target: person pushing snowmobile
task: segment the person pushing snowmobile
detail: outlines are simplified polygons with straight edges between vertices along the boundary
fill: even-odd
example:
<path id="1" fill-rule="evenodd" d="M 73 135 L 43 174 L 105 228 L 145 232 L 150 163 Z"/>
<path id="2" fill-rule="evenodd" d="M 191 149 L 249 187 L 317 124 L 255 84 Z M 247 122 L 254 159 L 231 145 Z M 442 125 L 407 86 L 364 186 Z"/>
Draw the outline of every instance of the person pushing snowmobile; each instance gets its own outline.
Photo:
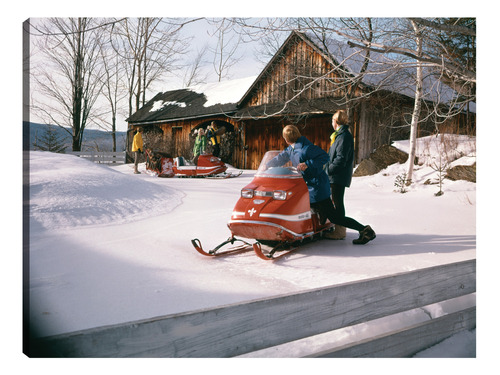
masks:
<path id="1" fill-rule="evenodd" d="M 289 146 L 269 162 L 266 167 L 278 167 L 284 165 L 290 161 L 295 168 L 301 172 L 309 191 L 310 201 L 311 204 L 319 202 L 329 197 L 330 193 L 328 178 L 322 167 L 328 162 L 328 154 L 318 146 L 316 146 L 305 137 L 301 135 L 299 130 L 296 126 L 288 125 L 283 130 L 283 137 Z"/>

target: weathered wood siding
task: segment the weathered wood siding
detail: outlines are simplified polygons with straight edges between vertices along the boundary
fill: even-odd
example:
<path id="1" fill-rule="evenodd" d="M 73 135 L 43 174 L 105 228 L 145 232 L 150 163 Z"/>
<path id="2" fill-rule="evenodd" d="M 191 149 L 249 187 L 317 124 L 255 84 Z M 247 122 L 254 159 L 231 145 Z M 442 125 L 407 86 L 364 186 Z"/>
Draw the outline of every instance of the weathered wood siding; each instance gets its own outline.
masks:
<path id="1" fill-rule="evenodd" d="M 287 119 L 281 118 L 267 118 L 269 119 L 254 120 L 249 123 L 245 121 L 240 127 L 242 135 L 240 145 L 235 153 L 236 161 L 240 168 L 251 169 L 257 169 L 265 153 L 270 150 L 282 150 L 287 147 L 282 135 L 282 129 L 290 123 Z M 328 152 L 330 144 L 330 136 L 333 131 L 330 115 L 324 115 L 305 119 L 295 124 L 300 130 L 302 135 L 306 137 L 312 142 L 323 149 Z"/>
<path id="2" fill-rule="evenodd" d="M 299 100 L 315 99 L 327 97 L 341 97 L 346 93 L 338 83 L 340 79 L 336 73 L 334 68 L 324 57 L 319 54 L 307 43 L 304 40 L 296 38 L 287 45 L 282 52 L 275 63 L 261 79 L 255 89 L 245 106 L 256 106 L 268 104 L 284 103 L 291 100 Z"/>

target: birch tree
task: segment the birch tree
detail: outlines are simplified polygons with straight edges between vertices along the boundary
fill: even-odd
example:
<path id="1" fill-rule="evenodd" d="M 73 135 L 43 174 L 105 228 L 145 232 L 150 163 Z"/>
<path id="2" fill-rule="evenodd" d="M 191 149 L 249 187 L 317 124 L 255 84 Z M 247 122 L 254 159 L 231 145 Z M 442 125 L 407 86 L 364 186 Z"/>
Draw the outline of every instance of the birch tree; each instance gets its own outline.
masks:
<path id="1" fill-rule="evenodd" d="M 295 75 L 288 78 L 287 84 L 298 86 L 293 97 L 286 98 L 281 109 L 267 115 L 272 116 L 286 113 L 287 105 L 301 97 L 302 93 L 314 87 L 321 80 L 331 80 L 331 72 L 337 76 L 335 92 L 329 93 L 329 98 L 338 106 L 346 106 L 350 124 L 353 120 L 353 113 L 362 98 L 357 95 L 358 88 L 361 84 L 372 60 L 370 56 L 370 50 L 362 50 L 355 53 L 355 55 L 339 56 L 338 49 L 332 50 L 333 45 L 339 46 L 342 42 L 332 44 L 332 35 L 338 34 L 343 36 L 344 40 L 351 36 L 356 39 L 363 39 L 371 42 L 374 37 L 372 18 L 271 18 L 265 20 L 256 21 L 245 19 L 236 19 L 232 21 L 240 27 L 246 30 L 246 35 L 252 40 L 261 40 L 261 46 L 259 51 L 262 55 L 262 61 L 271 57 L 275 56 L 285 39 L 293 31 L 306 32 L 308 36 L 313 36 L 315 42 L 330 61 L 335 61 L 339 63 L 325 74 L 319 75 L 315 72 L 297 68 Z M 345 68 L 346 60 L 356 58 L 360 63 L 357 72 L 351 72 Z"/>
<path id="2" fill-rule="evenodd" d="M 423 85 L 423 73 L 421 57 L 422 55 L 422 33 L 419 26 L 415 21 L 410 21 L 414 30 L 415 34 L 416 49 L 415 54 L 417 58 L 416 73 L 416 86 L 414 103 L 414 107 L 412 115 L 410 137 L 410 146 L 407 170 L 407 185 L 411 184 L 413 173 L 413 169 L 416 153 L 416 145 L 417 133 L 420 116 Z"/>
<path id="3" fill-rule="evenodd" d="M 347 18 L 333 19 L 313 18 L 299 19 L 299 27 L 303 28 L 305 26 L 308 31 L 315 35 L 317 39 L 321 41 L 321 46 L 324 52 L 334 61 L 339 59 L 335 52 L 330 50 L 330 43 L 327 41 L 331 39 L 332 30 L 344 30 L 344 36 L 359 38 L 366 41 L 369 45 L 373 42 L 374 34 L 373 26 L 371 18 Z M 360 56 L 361 64 L 359 70 L 353 75 L 349 72 L 342 69 L 337 69 L 343 81 L 340 81 L 345 93 L 343 98 L 337 101 L 346 106 L 349 124 L 352 124 L 355 110 L 359 105 L 361 98 L 357 96 L 357 90 L 360 86 L 368 70 L 371 60 L 370 49 L 363 50 L 364 55 Z M 345 61 L 340 60 L 340 65 L 343 65 Z M 351 55 L 346 58 L 354 58 Z"/>

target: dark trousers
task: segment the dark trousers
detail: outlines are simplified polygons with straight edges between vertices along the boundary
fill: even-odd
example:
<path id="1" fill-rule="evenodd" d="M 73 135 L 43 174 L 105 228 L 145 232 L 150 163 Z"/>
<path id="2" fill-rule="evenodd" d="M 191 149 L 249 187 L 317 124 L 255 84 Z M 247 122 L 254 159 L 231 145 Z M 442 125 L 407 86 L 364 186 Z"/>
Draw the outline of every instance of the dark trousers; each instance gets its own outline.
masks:
<path id="1" fill-rule="evenodd" d="M 216 143 L 218 144 L 213 145 L 213 152 L 212 152 L 214 156 L 219 157 L 220 153 L 220 144 Z"/>
<path id="2" fill-rule="evenodd" d="M 319 202 L 311 203 L 311 207 L 319 211 L 321 216 L 325 217 L 333 223 L 339 225 L 358 231 L 364 230 L 364 226 L 354 219 L 345 216 L 344 197 L 345 187 L 340 185 L 332 184 L 331 185 L 333 201 L 329 198 Z"/>
<path id="3" fill-rule="evenodd" d="M 334 184 L 330 184 L 333 203 L 336 210 L 338 216 L 345 216 L 344 196 L 345 192 L 345 187 L 341 185 Z"/>

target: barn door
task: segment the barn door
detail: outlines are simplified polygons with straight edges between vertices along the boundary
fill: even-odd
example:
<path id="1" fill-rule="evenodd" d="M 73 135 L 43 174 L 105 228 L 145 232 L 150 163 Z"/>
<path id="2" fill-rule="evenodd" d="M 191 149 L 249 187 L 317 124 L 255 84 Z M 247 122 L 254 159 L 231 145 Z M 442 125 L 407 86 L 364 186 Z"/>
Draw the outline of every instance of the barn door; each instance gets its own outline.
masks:
<path id="1" fill-rule="evenodd" d="M 182 153 L 181 146 L 182 142 L 181 141 L 182 127 L 177 126 L 173 126 L 175 127 L 172 127 L 172 149 L 173 155 L 174 157 L 181 156 L 185 156 Z M 190 155 L 186 155 L 186 157 L 190 157 Z"/>

